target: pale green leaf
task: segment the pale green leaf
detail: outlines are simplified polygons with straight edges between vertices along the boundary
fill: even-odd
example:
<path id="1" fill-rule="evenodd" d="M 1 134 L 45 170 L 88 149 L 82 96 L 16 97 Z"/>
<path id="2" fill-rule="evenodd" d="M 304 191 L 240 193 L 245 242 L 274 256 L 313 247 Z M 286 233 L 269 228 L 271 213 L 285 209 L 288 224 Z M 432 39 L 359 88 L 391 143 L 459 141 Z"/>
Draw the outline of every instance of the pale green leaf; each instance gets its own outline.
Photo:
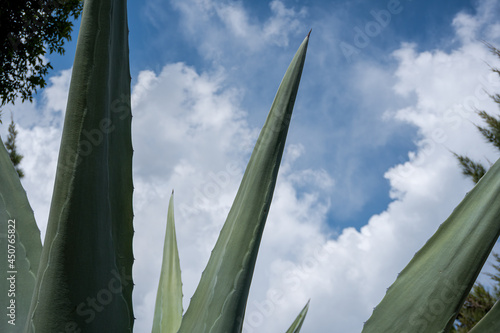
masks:
<path id="1" fill-rule="evenodd" d="M 229 332 L 241 332 L 248 294 L 263 230 L 270 206 L 287 133 L 305 59 L 309 36 L 307 36 L 296 53 L 281 83 L 266 121 L 254 149 L 233 204 L 193 297 L 181 323 L 180 333 Z"/>
<path id="2" fill-rule="evenodd" d="M 364 326 L 363 333 L 402 333 L 447 332 L 451 327 L 466 297 L 496 241 L 500 232 L 500 159 L 490 169 L 457 207 L 400 274 Z"/>
<path id="3" fill-rule="evenodd" d="M 132 305 L 132 238 L 133 234 L 132 219 L 132 154 L 127 13 L 125 0 L 85 0 L 73 69 L 52 200 L 38 277 L 29 317 L 29 332 L 131 332 L 134 320 Z"/>
<path id="4" fill-rule="evenodd" d="M 0 141 L 0 277 L 0 307 L 2 311 L 2 317 L 0 321 L 0 332 L 7 332 L 11 333 L 24 332 L 27 317 L 35 284 L 42 248 L 40 232 L 35 222 L 34 216 L 25 192 L 20 182 L 19 177 L 1 140 Z"/>
<path id="5" fill-rule="evenodd" d="M 157 295 L 152 333 L 177 333 L 181 323 L 183 310 L 182 305 L 182 288 L 180 264 L 175 230 L 174 209 L 174 203 L 173 205 L 174 196 L 172 192 L 168 208 L 167 221 L 167 225 L 164 244 L 163 259 Z"/>
<path id="6" fill-rule="evenodd" d="M 309 300 L 302 310 L 299 314 L 286 333 L 299 333 L 304 321 L 308 311 L 309 305 Z"/>

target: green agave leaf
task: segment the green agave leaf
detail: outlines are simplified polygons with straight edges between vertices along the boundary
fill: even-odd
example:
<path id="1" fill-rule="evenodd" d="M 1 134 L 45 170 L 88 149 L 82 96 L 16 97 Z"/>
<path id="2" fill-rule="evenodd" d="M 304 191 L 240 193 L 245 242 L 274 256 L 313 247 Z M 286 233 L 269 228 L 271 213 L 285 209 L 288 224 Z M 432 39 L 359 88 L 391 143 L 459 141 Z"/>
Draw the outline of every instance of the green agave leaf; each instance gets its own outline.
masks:
<path id="1" fill-rule="evenodd" d="M 25 192 L 22 186 L 17 173 L 0 138 L 0 265 L 0 307 L 2 311 L 2 318 L 0 322 L 0 332 L 8 332 L 15 333 L 24 331 L 26 321 L 36 280 L 36 274 L 38 269 L 42 247 L 39 229 L 36 224 L 34 216 Z"/>
<path id="2" fill-rule="evenodd" d="M 286 332 L 287 333 L 299 333 L 306 316 L 308 311 L 310 301 L 308 301 L 304 308 L 302 310 L 297 317 L 290 327 Z"/>
<path id="3" fill-rule="evenodd" d="M 309 34 L 304 40 L 294 57 L 282 81 L 249 162 L 233 204 L 193 297 L 181 323 L 179 333 L 226 332 L 241 332 L 244 314 L 255 263 L 262 234 L 270 206 L 287 133 L 303 67 L 309 38 Z"/>
<path id="4" fill-rule="evenodd" d="M 449 217 L 403 270 L 364 326 L 363 333 L 393 332 L 398 333 L 447 332 L 451 327 L 465 299 L 495 243 L 500 232 L 500 159 L 490 169 L 487 173 L 455 209 Z"/>
<path id="5" fill-rule="evenodd" d="M 173 191 L 168 205 L 167 226 L 165 236 L 163 258 L 162 266 L 156 301 L 152 333 L 177 333 L 181 323 L 183 310 L 182 303 L 182 288 L 180 264 L 175 230 L 174 209 L 173 201 L 174 197 Z"/>
<path id="6" fill-rule="evenodd" d="M 31 305 L 28 332 L 131 332 L 134 320 L 131 297 L 133 285 L 132 278 L 132 238 L 133 234 L 132 217 L 132 159 L 129 62 L 128 57 L 128 34 L 126 0 L 86 0 L 78 39 L 50 213 L 35 291 Z"/>
<path id="7" fill-rule="evenodd" d="M 497 301 L 487 314 L 468 332 L 470 333 L 496 333 L 500 332 L 500 301 Z"/>

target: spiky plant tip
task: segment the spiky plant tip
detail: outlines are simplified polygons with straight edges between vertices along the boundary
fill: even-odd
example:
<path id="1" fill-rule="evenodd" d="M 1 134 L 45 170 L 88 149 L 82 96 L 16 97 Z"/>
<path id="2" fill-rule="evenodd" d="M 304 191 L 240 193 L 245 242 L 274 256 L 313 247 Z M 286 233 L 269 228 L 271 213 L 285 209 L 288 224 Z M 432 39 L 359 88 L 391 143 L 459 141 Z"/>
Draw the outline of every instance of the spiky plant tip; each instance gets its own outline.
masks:
<path id="1" fill-rule="evenodd" d="M 290 327 L 286 332 L 287 333 L 299 333 L 301 329 L 308 311 L 310 300 L 310 298 L 308 301 L 294 321 Z"/>
<path id="2" fill-rule="evenodd" d="M 260 243 L 272 198 L 294 104 L 306 55 L 308 37 L 306 37 L 295 54 L 284 76 L 249 161 L 238 191 L 210 258 L 182 321 L 179 333 L 206 332 L 241 332 L 248 294 Z"/>

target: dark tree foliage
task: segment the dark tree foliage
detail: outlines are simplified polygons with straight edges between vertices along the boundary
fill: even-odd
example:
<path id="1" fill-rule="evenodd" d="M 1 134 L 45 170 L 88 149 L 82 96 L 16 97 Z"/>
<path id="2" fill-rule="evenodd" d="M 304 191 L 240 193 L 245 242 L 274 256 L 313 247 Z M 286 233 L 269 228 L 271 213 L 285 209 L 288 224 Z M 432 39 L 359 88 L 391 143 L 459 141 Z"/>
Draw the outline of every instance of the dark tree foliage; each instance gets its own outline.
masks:
<path id="1" fill-rule="evenodd" d="M 23 101 L 27 100 L 32 101 L 33 93 L 39 88 L 43 88 L 46 84 L 44 77 L 52 67 L 50 63 L 43 63 L 43 57 L 47 52 L 52 53 L 64 54 L 64 42 L 71 39 L 72 26 L 72 20 L 77 19 L 82 10 L 83 1 L 79 0 L 0 0 L 0 88 L 1 106 L 14 101 L 19 96 Z"/>
<path id="2" fill-rule="evenodd" d="M 487 112 L 481 110 L 477 112 L 480 117 L 486 122 L 487 127 L 484 127 L 476 125 L 481 134 L 485 137 L 488 142 L 492 144 L 498 149 L 500 149 L 500 122 L 497 117 L 489 115 Z M 494 95 L 496 96 L 492 96 L 493 100 L 498 103 L 499 95 Z"/>
<path id="3" fill-rule="evenodd" d="M 480 283 L 476 283 L 467 298 L 459 313 L 455 327 L 455 329 L 451 332 L 463 333 L 467 332 L 475 326 L 494 305 L 498 297 L 490 292 Z"/>
<path id="4" fill-rule="evenodd" d="M 461 156 L 456 154 L 454 154 L 458 160 L 461 166 L 463 174 L 471 178 L 474 183 L 477 183 L 482 176 L 486 173 L 486 170 L 484 166 L 480 163 L 472 161 L 471 159 L 465 156 Z"/>
<path id="5" fill-rule="evenodd" d="M 494 288 L 494 292 L 498 300 L 499 298 L 500 300 L 500 255 L 496 253 L 493 253 L 493 255 L 497 263 L 496 265 L 492 265 L 494 268 L 498 273 L 496 274 L 487 273 L 488 277 L 489 275 L 491 279 L 496 282 L 496 284 Z"/>
<path id="6" fill-rule="evenodd" d="M 477 113 L 485 122 L 485 126 L 475 125 L 486 141 L 500 150 L 500 121 L 499 117 L 490 114 L 483 110 L 478 110 Z M 470 178 L 475 183 L 477 183 L 487 171 L 483 164 L 472 160 L 466 156 L 459 155 L 454 153 L 462 169 L 462 173 Z M 491 45 L 486 43 L 492 53 L 496 55 L 500 58 L 500 50 Z M 500 106 L 500 94 L 489 95 L 494 102 Z M 491 70 L 500 76 L 500 69 L 496 68 L 491 68 Z"/>
<path id="7" fill-rule="evenodd" d="M 496 263 L 492 265 L 496 272 L 495 274 L 490 273 L 486 273 L 495 283 L 492 290 L 488 290 L 486 287 L 479 283 L 476 283 L 467 297 L 465 302 L 460 311 L 455 323 L 455 325 L 450 332 L 455 333 L 465 333 L 470 331 L 491 308 L 492 308 L 496 301 L 500 299 L 500 255 L 493 253 Z"/>
<path id="8" fill-rule="evenodd" d="M 5 147 L 16 170 L 20 178 L 24 178 L 24 172 L 19 166 L 24 155 L 20 155 L 17 151 L 16 140 L 18 132 L 12 117 L 11 118 L 11 122 L 8 128 L 9 135 L 8 135 L 6 143 L 5 142 Z"/>

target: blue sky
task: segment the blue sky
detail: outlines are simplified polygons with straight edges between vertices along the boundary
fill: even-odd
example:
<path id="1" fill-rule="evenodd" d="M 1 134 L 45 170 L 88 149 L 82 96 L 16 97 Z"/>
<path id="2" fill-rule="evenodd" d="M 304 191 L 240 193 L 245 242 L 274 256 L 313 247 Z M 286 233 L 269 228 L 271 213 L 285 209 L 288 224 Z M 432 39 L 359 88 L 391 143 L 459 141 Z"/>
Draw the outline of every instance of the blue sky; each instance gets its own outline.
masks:
<path id="1" fill-rule="evenodd" d="M 472 1 L 453 1 L 443 2 L 402 0 L 370 2 L 362 1 L 332 1 L 326 2 L 294 1 L 281 3 L 301 18 L 283 38 L 277 37 L 269 44 L 257 50 L 246 50 L 234 45 L 239 38 L 214 11 L 206 11 L 204 20 L 215 28 L 205 31 L 203 26 L 189 27 L 185 13 L 176 4 L 163 1 L 129 2 L 130 52 L 132 83 L 136 84 L 139 71 L 147 69 L 158 73 L 166 63 L 183 62 L 200 72 L 231 68 L 226 84 L 242 90 L 241 104 L 246 108 L 251 126 L 260 126 L 290 57 L 308 29 L 314 30 L 303 81 L 309 80 L 308 87 L 301 87 L 307 100 L 302 102 L 302 107 L 317 112 L 310 116 L 299 115 L 309 128 L 319 126 L 326 137 L 319 146 L 317 141 L 312 142 L 297 130 L 294 139 L 310 146 L 304 159 L 314 160 L 319 168 L 339 170 L 354 168 L 350 162 L 355 164 L 357 180 L 345 179 L 343 188 L 362 198 L 359 202 L 343 210 L 330 212 L 329 224 L 333 227 L 353 226 L 359 228 L 364 225 L 369 217 L 384 210 L 390 200 L 388 194 L 389 186 L 383 175 L 388 168 L 407 159 L 406 152 L 414 147 L 416 129 L 400 124 L 375 148 L 366 142 L 359 142 L 362 150 L 348 156 L 335 156 L 334 147 L 356 121 L 358 110 L 363 107 L 351 84 L 346 86 L 346 81 L 357 69 L 359 62 L 375 62 L 387 68 L 395 64 L 390 54 L 404 43 L 416 43 L 417 49 L 452 48 L 454 44 L 451 22 L 458 12 L 475 13 L 476 7 Z M 221 2 L 245 13 L 250 24 L 262 25 L 274 14 L 269 1 L 243 2 Z M 67 53 L 63 56 L 48 56 L 56 71 L 71 67 L 78 31 L 78 21 L 75 28 L 73 41 L 67 44 Z M 216 57 L 207 55 L 202 44 L 205 38 L 211 38 L 217 33 L 220 38 L 212 46 L 221 50 Z M 265 79 L 273 68 L 274 80 Z M 365 32 L 374 29 L 370 37 Z M 388 18 L 382 11 L 391 13 Z M 281 62 L 274 59 L 277 53 Z M 382 19 L 384 23 L 380 24 L 376 18 Z"/>
<path id="2" fill-rule="evenodd" d="M 500 8 L 497 1 L 281 1 L 148 0 L 129 2 L 130 57 L 132 81 L 136 238 L 134 276 L 136 287 L 134 294 L 138 332 L 150 331 L 168 201 L 172 187 L 176 192 L 176 217 L 186 308 L 234 196 L 244 168 L 286 68 L 309 29 L 313 28 L 279 179 L 264 236 L 248 304 L 246 333 L 284 331 L 309 297 L 312 303 L 303 332 L 358 332 L 396 275 L 472 187 L 472 182 L 462 176 L 449 150 L 486 161 L 495 161 L 499 155 L 485 143 L 472 124 L 479 121 L 471 106 L 496 113 L 497 107 L 483 92 L 500 92 L 500 81 L 490 73 L 487 64 L 500 66 L 500 61 L 488 52 L 481 39 L 500 46 L 500 21 L 495 15 Z M 73 41 L 67 44 L 65 56 L 47 55 L 54 66 L 47 89 L 40 91 L 34 103 L 10 106 L 4 111 L 13 112 L 19 128 L 19 143 L 27 176 L 23 181 L 43 235 L 46 224 L 77 31 Z M 284 295 L 275 302 L 276 293 Z"/>

